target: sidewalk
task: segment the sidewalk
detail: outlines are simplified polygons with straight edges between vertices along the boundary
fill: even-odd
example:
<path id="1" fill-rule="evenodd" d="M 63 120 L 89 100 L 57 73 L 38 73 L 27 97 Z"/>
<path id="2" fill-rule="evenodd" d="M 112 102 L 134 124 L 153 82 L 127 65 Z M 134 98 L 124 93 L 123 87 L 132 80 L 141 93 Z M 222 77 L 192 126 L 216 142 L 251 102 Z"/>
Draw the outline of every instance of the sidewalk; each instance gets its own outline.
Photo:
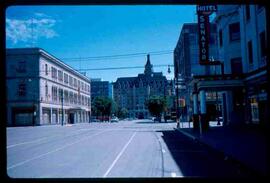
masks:
<path id="1" fill-rule="evenodd" d="M 206 145 L 222 153 L 226 156 L 241 163 L 242 164 L 254 170 L 260 174 L 266 176 L 268 172 L 267 168 L 267 161 L 268 163 L 267 154 L 267 144 L 266 137 L 263 133 L 258 130 L 250 128 L 236 128 L 212 126 L 207 132 L 205 132 L 200 136 L 199 132 L 194 132 L 192 128 L 178 128 L 177 130 L 185 135 Z"/>

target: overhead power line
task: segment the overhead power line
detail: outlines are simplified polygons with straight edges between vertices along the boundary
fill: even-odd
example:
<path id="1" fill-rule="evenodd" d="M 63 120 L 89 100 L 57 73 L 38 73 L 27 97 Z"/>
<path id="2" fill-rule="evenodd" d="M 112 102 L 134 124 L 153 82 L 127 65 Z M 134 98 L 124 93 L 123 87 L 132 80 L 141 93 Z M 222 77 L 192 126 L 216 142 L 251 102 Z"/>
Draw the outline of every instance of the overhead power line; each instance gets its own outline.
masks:
<path id="1" fill-rule="evenodd" d="M 127 69 L 131 69 L 144 68 L 144 66 L 133 66 L 129 67 L 116 67 L 100 68 L 93 68 L 81 69 L 77 69 L 77 71 L 84 71 L 99 70 L 114 70 Z M 153 65 L 153 67 L 169 67 L 167 66 L 173 67 L 173 65 L 170 65 L 166 64 L 168 65 L 162 64 L 164 65 Z"/>
<path id="2" fill-rule="evenodd" d="M 143 57 L 147 55 L 147 54 L 156 55 L 162 55 L 169 54 L 173 53 L 173 50 L 166 50 L 162 51 L 149 52 L 139 53 L 125 54 L 113 55 L 101 56 L 85 57 L 81 57 L 65 58 L 61 58 L 61 60 L 65 60 L 67 62 L 76 62 L 85 61 L 102 60 L 109 60 L 120 59 L 124 59 L 138 57 Z"/>

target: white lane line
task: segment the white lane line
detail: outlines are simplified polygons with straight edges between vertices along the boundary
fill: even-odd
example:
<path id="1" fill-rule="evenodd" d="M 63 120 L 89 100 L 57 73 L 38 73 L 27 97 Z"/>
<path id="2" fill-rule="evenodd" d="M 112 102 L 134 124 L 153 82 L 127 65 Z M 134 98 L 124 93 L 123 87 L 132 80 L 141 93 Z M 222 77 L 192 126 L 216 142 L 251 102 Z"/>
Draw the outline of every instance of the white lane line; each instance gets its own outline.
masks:
<path id="1" fill-rule="evenodd" d="M 177 176 L 175 172 L 171 172 L 171 177 L 176 177 Z"/>
<path id="2" fill-rule="evenodd" d="M 10 148 L 22 145 L 29 144 L 41 141 L 49 138 L 45 137 L 44 138 L 36 139 L 38 140 L 31 141 L 20 143 L 15 144 L 7 146 L 7 149 Z"/>
<path id="3" fill-rule="evenodd" d="M 134 137 L 136 133 L 135 131 L 132 136 L 131 136 L 129 140 L 122 149 L 118 155 L 113 162 L 109 168 L 103 176 L 103 177 L 107 177 L 107 176 L 118 160 L 125 150 L 130 143 Z"/>
<path id="4" fill-rule="evenodd" d="M 106 130 L 101 132 L 100 132 L 86 137 L 72 143 L 67 144 L 61 147 L 56 149 L 40 155 L 29 159 L 16 164 L 12 165 L 8 167 L 7 166 L 7 170 L 20 166 L 24 164 L 33 160 L 35 160 L 47 155 L 61 150 L 65 148 L 75 144 L 89 138 L 103 133 L 108 131 L 112 131 L 110 130 Z"/>
<path id="5" fill-rule="evenodd" d="M 46 137 L 31 141 L 19 143 L 7 146 L 7 149 L 14 147 L 23 145 L 28 144 L 29 144 L 42 141 L 48 139 L 50 139 L 61 136 L 62 135 L 53 135 L 55 136 Z M 77 132 L 82 131 L 90 131 L 90 129 L 80 129 L 75 132 L 68 135 L 62 137 L 69 137 L 73 135 L 79 134 L 81 134 Z"/>

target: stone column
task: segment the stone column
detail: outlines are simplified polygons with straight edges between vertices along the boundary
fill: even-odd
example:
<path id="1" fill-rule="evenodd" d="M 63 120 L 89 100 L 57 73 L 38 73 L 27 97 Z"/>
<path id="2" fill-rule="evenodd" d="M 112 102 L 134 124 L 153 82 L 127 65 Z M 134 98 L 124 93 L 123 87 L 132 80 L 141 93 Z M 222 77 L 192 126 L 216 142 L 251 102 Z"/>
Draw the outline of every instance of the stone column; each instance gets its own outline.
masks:
<path id="1" fill-rule="evenodd" d="M 209 122 L 206 106 L 206 92 L 203 90 L 201 90 L 199 94 L 200 96 L 200 112 L 201 110 L 200 119 L 200 124 L 202 129 L 201 130 L 203 131 L 207 130 L 209 126 Z"/>
<path id="2" fill-rule="evenodd" d="M 54 123 L 53 122 L 52 107 L 51 109 L 50 107 L 50 124 Z"/>
<path id="3" fill-rule="evenodd" d="M 57 123 L 58 125 L 60 121 L 59 116 L 59 108 L 57 108 Z"/>
<path id="4" fill-rule="evenodd" d="M 193 129 L 195 130 L 199 130 L 199 121 L 198 106 L 198 94 L 195 92 L 193 92 Z"/>

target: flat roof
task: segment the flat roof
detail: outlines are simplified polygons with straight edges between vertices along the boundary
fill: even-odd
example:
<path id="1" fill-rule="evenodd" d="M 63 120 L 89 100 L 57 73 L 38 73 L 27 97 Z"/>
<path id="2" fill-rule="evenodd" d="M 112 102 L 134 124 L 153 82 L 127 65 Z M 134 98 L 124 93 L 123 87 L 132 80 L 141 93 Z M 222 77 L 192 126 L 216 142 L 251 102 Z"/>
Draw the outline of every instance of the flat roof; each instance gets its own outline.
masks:
<path id="1" fill-rule="evenodd" d="M 49 53 L 43 49 L 41 48 L 36 47 L 34 48 L 7 48 L 6 51 L 6 55 L 23 55 L 36 54 L 40 54 L 48 58 L 52 61 L 53 61 L 57 64 L 63 67 L 64 67 L 71 72 L 77 76 L 88 81 L 90 83 L 91 80 L 90 79 L 79 72 L 77 71 L 73 68 L 56 57 Z"/>

